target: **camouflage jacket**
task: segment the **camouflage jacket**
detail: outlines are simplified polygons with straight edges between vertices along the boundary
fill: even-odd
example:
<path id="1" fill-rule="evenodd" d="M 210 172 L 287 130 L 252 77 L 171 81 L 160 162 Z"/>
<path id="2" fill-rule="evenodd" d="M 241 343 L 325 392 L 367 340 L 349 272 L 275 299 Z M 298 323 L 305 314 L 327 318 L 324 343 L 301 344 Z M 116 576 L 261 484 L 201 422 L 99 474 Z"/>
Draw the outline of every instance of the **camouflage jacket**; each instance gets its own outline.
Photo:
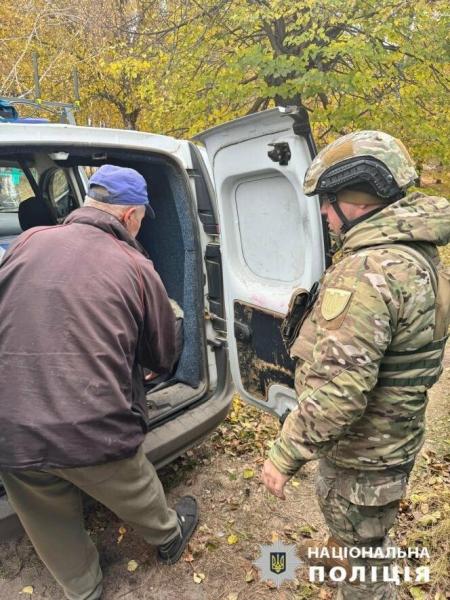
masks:
<path id="1" fill-rule="evenodd" d="M 379 247 L 387 244 L 420 243 L 437 267 L 439 260 L 436 246 L 448 243 L 450 239 L 450 205 L 446 199 L 412 193 L 352 228 L 344 237 L 342 260 L 327 270 L 323 278 L 320 294 L 311 313 L 304 323 L 291 351 L 297 362 L 295 382 L 299 405 L 287 418 L 279 437 L 272 446 L 269 457 L 280 472 L 293 475 L 305 462 L 325 456 L 339 466 L 360 469 L 378 469 L 407 463 L 414 459 L 423 442 L 427 389 L 441 371 L 442 341 L 438 352 L 419 352 L 432 348 L 436 333 L 436 299 L 431 280 L 431 271 L 406 252 L 401 252 L 401 247 Z M 415 364 L 424 368 L 416 374 L 435 377 L 417 377 L 414 385 L 412 379 L 402 379 L 402 370 L 407 371 L 409 355 L 417 350 L 420 358 L 434 359 Z M 386 369 L 399 378 L 396 382 L 389 378 L 382 382 Z M 388 367 L 391 355 L 398 365 Z"/>

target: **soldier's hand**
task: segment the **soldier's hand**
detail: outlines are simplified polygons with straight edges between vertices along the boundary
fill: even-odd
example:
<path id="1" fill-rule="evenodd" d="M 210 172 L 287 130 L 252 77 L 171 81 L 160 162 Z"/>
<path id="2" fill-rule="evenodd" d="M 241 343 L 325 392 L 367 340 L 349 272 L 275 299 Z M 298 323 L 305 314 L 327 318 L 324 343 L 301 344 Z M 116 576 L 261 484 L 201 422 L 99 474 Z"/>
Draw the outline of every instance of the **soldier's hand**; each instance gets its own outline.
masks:
<path id="1" fill-rule="evenodd" d="M 264 464 L 262 471 L 261 477 L 264 484 L 267 490 L 274 495 L 280 499 L 285 500 L 284 489 L 285 485 L 291 477 L 280 472 L 277 469 L 271 461 L 267 459 Z"/>

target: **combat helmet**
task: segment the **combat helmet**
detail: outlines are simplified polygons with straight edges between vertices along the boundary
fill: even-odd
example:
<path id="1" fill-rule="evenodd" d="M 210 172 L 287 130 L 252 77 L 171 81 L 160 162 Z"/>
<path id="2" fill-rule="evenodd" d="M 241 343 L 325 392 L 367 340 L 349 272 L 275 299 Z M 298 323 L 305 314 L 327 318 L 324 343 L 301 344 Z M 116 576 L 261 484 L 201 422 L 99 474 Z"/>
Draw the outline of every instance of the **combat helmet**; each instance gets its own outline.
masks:
<path id="1" fill-rule="evenodd" d="M 379 199 L 387 203 L 394 201 L 405 195 L 406 189 L 412 185 L 418 176 L 411 158 L 402 142 L 390 135 L 380 131 L 371 131 L 367 130 L 353 133 L 343 136 L 327 146 L 316 156 L 306 172 L 303 189 L 306 195 L 325 194 L 329 197 L 334 195 L 343 188 L 352 189 L 370 190 Z"/>

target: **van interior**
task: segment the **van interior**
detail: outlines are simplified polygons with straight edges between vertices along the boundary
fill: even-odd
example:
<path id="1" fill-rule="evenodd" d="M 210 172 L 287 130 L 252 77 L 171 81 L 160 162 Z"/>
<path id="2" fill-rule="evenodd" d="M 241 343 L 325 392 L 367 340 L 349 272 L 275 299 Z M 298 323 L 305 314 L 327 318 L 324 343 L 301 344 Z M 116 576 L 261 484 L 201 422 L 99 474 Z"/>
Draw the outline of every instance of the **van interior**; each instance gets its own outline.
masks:
<path id="1" fill-rule="evenodd" d="M 168 379 L 157 378 L 146 383 L 150 419 L 149 426 L 153 427 L 165 420 L 172 414 L 205 397 L 209 388 L 204 320 L 204 278 L 201 247 L 195 209 L 185 174 L 169 156 L 148 153 L 90 147 L 33 147 L 0 149 L 0 256 L 21 232 L 33 227 L 45 225 L 54 226 L 63 222 L 68 214 L 82 205 L 88 178 L 96 168 L 106 163 L 134 168 L 144 176 L 147 182 L 150 201 L 156 214 L 155 220 L 145 218 L 138 238 L 161 277 L 169 294 L 184 310 L 184 344 L 182 354 L 175 371 Z"/>

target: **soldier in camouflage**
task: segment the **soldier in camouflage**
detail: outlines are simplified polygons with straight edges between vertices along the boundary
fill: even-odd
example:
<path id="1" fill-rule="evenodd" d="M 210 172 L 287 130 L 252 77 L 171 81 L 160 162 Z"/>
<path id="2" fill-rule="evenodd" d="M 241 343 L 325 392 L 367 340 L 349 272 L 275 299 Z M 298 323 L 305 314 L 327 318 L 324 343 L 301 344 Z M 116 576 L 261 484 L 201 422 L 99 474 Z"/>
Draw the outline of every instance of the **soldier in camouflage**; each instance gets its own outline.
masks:
<path id="1" fill-rule="evenodd" d="M 442 370 L 442 360 L 449 322 L 450 274 L 440 264 L 437 247 L 450 241 L 450 205 L 446 199 L 406 191 L 417 177 L 411 158 L 399 140 L 379 131 L 362 131 L 339 138 L 319 153 L 306 173 L 303 191 L 308 195 L 319 194 L 322 214 L 326 216 L 334 247 L 342 249 L 342 259 L 325 272 L 318 298 L 291 349 L 291 356 L 297 360 L 295 381 L 299 405 L 287 418 L 263 468 L 262 478 L 268 490 L 284 500 L 283 486 L 306 462 L 320 458 L 317 491 L 319 503 L 331 534 L 328 546 L 388 548 L 387 533 L 394 523 L 415 458 L 423 442 L 428 389 L 436 382 Z M 395 584 L 382 580 L 382 567 L 390 564 L 390 560 L 348 558 L 346 580 L 339 584 L 338 598 L 342 600 L 390 600 L 396 597 Z M 366 581 L 351 581 L 350 573 L 362 572 L 356 566 L 365 568 Z M 372 581 L 371 568 L 375 566 L 379 571 L 376 581 Z"/>

